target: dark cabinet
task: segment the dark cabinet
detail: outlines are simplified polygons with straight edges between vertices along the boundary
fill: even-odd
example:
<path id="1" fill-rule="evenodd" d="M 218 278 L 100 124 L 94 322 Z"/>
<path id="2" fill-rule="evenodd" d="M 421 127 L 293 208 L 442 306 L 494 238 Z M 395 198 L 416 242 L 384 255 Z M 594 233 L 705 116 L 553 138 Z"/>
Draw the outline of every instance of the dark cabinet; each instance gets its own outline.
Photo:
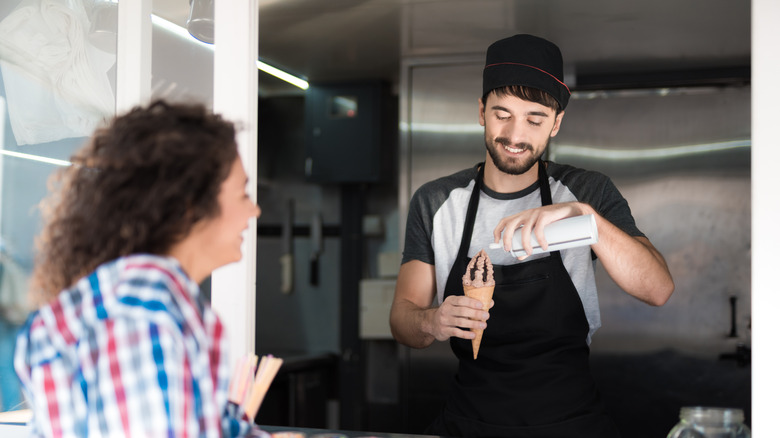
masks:
<path id="1" fill-rule="evenodd" d="M 306 151 L 305 174 L 308 182 L 323 183 L 342 183 L 385 182 L 393 168 L 394 152 L 396 148 L 397 114 L 386 83 L 378 81 L 344 84 L 314 84 L 306 91 L 305 112 L 305 147 Z"/>

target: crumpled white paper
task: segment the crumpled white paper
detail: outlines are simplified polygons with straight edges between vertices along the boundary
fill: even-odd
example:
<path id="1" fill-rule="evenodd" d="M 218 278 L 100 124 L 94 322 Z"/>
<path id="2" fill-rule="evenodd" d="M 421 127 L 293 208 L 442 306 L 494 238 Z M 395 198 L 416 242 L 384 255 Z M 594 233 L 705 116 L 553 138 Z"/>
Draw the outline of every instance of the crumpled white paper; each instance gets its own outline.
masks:
<path id="1" fill-rule="evenodd" d="M 8 111 L 14 136 L 19 145 L 44 143 L 72 137 L 89 137 L 98 125 L 113 115 L 115 107 L 114 96 L 107 73 L 116 62 L 115 55 L 101 51 L 88 42 L 89 16 L 82 0 L 23 0 L 0 24 L 0 63 L 8 104 Z"/>

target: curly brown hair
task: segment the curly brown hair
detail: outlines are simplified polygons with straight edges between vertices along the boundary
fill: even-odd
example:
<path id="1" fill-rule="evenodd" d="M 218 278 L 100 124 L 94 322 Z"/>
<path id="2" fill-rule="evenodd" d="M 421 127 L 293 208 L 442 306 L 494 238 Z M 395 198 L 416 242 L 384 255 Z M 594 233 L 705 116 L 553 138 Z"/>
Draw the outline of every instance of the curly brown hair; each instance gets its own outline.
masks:
<path id="1" fill-rule="evenodd" d="M 136 107 L 124 115 L 115 118 L 107 127 L 96 130 L 89 143 L 72 157 L 72 165 L 56 173 L 50 181 L 50 194 L 42 203 L 43 230 L 36 240 L 37 254 L 31 283 L 33 300 L 39 304 L 48 301 L 102 264 L 122 256 L 138 253 L 164 255 L 177 243 L 187 236 L 197 221 L 219 215 L 218 196 L 221 184 L 227 178 L 232 164 L 238 157 L 234 125 L 198 104 L 177 104 L 155 101 L 145 107 Z"/>

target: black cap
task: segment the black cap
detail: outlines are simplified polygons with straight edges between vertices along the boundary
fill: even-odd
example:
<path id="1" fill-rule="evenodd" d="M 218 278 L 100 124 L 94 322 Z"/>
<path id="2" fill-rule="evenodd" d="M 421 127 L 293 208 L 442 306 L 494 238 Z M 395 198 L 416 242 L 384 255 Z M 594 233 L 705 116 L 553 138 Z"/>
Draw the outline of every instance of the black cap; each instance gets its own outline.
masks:
<path id="1" fill-rule="evenodd" d="M 514 85 L 525 86 L 542 90 L 550 94 L 559 104 L 562 110 L 566 107 L 571 93 L 563 81 L 563 62 L 560 50 L 555 44 L 542 38 L 525 34 L 519 34 L 495 42 L 488 47 L 485 67 L 483 71 L 483 96 L 496 88 Z"/>

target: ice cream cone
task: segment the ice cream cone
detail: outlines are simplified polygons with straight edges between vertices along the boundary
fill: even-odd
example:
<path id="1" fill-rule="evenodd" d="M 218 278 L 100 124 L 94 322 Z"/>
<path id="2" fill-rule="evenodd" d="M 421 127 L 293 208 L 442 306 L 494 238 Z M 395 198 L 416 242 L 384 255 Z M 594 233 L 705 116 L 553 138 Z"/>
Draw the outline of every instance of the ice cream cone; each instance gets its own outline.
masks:
<path id="1" fill-rule="evenodd" d="M 470 285 L 464 285 L 464 292 L 467 297 L 479 299 L 482 304 L 482 308 L 485 312 L 489 309 L 493 294 L 494 286 L 475 287 Z M 472 340 L 472 346 L 474 358 L 476 360 L 480 346 L 484 330 L 474 328 L 470 329 L 477 335 Z"/>

